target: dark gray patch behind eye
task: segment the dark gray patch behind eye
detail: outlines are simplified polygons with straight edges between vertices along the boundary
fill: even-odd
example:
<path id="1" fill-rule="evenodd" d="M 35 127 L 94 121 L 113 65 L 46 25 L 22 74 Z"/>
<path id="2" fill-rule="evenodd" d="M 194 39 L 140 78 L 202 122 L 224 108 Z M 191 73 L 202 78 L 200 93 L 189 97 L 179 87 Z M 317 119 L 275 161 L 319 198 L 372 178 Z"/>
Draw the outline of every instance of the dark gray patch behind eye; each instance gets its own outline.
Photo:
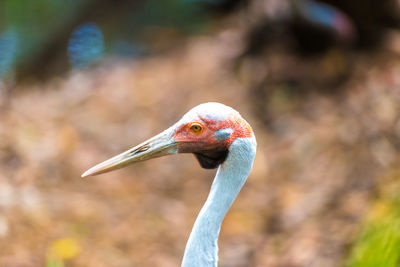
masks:
<path id="1" fill-rule="evenodd" d="M 215 132 L 214 135 L 215 138 L 220 141 L 223 141 L 229 138 L 233 132 L 234 130 L 231 128 L 223 128 L 225 129 L 220 129 Z"/>

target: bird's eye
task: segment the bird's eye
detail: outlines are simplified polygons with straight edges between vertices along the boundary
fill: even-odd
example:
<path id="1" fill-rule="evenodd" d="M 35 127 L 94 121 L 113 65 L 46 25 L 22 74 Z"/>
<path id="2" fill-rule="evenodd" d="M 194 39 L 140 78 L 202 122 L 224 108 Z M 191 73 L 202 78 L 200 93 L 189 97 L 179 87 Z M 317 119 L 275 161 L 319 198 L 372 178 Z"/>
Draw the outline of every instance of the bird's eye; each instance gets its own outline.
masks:
<path id="1" fill-rule="evenodd" d="M 203 129 L 202 125 L 201 125 L 198 123 L 195 123 L 191 124 L 189 128 L 192 133 L 197 134 L 201 133 Z"/>

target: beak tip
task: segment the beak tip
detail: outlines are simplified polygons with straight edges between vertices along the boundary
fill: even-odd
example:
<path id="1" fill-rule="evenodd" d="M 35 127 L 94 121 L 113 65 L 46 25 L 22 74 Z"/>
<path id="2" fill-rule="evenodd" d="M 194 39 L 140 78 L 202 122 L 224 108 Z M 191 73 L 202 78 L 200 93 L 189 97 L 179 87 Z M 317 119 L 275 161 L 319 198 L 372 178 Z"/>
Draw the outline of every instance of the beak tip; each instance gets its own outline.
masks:
<path id="1" fill-rule="evenodd" d="M 117 169 L 121 168 L 131 163 L 141 161 L 148 159 L 176 153 L 177 151 L 175 139 L 172 136 L 172 132 L 173 128 L 171 128 L 163 132 L 158 135 L 153 137 L 139 145 L 128 150 L 107 160 L 103 162 L 98 164 L 84 172 L 81 176 L 83 178 L 90 176 L 93 176 L 111 171 Z"/>
<path id="2" fill-rule="evenodd" d="M 90 171 L 91 170 L 88 170 L 82 174 L 81 177 L 84 178 L 92 175 Z"/>

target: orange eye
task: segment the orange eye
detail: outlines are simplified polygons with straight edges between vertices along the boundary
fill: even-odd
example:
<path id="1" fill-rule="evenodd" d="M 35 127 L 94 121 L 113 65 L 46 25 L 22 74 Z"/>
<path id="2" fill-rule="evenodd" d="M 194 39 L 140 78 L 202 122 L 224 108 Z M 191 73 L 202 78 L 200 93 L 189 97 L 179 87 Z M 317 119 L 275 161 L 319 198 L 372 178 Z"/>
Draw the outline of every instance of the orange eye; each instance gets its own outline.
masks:
<path id="1" fill-rule="evenodd" d="M 195 133 L 193 134 L 198 134 L 202 132 L 203 128 L 201 124 L 197 123 L 192 123 L 194 124 L 191 124 L 189 128 L 191 132 Z"/>

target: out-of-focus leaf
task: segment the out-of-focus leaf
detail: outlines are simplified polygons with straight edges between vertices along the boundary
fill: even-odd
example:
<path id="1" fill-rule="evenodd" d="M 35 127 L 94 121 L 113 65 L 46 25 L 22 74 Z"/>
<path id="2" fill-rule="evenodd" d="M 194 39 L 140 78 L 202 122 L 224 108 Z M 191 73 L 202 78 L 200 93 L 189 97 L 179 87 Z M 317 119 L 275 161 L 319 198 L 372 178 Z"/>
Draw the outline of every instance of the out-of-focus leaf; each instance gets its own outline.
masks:
<path id="1" fill-rule="evenodd" d="M 381 197 L 370 209 L 366 220 L 366 223 L 353 247 L 348 261 L 346 265 L 348 267 L 371 267 L 375 266 L 396 267 L 400 265 L 400 209 L 398 193 L 395 195 L 383 193 Z M 399 192 L 398 184 L 396 182 L 392 188 Z"/>

